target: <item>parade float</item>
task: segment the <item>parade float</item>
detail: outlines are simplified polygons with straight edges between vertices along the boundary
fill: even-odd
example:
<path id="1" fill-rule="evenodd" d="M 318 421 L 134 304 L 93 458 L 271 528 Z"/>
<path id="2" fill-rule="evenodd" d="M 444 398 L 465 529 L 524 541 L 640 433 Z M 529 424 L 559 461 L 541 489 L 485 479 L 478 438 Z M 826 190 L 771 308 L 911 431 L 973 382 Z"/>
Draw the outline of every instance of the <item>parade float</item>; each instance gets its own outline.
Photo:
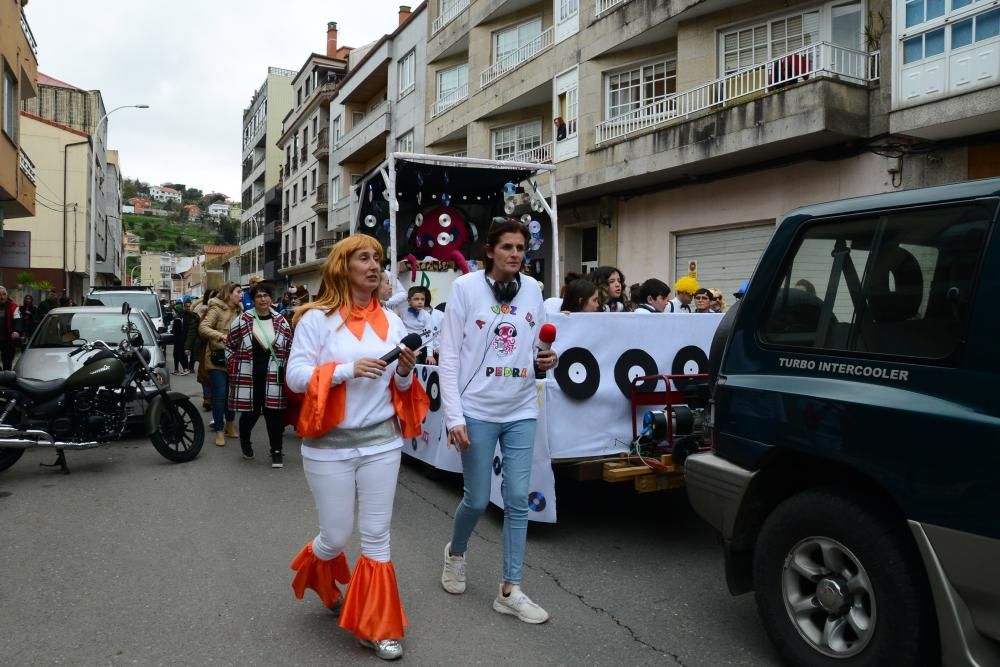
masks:
<path id="1" fill-rule="evenodd" d="M 556 522 L 555 467 L 571 471 L 575 478 L 632 483 L 637 491 L 644 492 L 680 487 L 683 479 L 683 456 L 703 446 L 704 388 L 710 343 L 722 315 L 590 313 L 548 316 L 559 332 L 551 347 L 560 354 L 559 366 L 537 381 L 539 412 L 529 502 L 532 521 Z M 433 304 L 446 304 L 450 285 L 459 276 L 480 266 L 483 241 L 493 217 L 503 216 L 521 220 L 531 233 L 524 271 L 541 282 L 546 296 L 556 294 L 561 283 L 555 165 L 401 153 L 395 153 L 358 183 L 352 218 L 352 230 L 373 235 L 383 244 L 393 272 L 405 288 L 417 284 L 430 288 Z M 421 435 L 408 441 L 405 453 L 439 470 L 461 472 L 459 453 L 448 446 L 437 367 L 418 366 L 416 370 L 432 401 Z M 499 445 L 494 459 L 493 502 L 502 507 Z"/>

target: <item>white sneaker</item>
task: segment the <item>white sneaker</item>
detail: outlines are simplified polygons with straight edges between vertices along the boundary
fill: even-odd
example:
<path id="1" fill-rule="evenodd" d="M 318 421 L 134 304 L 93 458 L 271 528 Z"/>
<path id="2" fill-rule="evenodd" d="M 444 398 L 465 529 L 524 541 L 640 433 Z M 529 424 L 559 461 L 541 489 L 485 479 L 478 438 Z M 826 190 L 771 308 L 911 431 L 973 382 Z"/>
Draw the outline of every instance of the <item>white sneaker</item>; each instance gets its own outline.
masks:
<path id="1" fill-rule="evenodd" d="M 445 546 L 444 553 L 444 566 L 441 578 L 442 587 L 449 593 L 454 594 L 461 594 L 465 592 L 466 588 L 466 575 L 465 573 L 466 561 L 464 554 L 460 556 L 451 555 L 450 550 L 451 544 L 450 542 Z"/>
<path id="2" fill-rule="evenodd" d="M 496 598 L 493 602 L 493 609 L 502 614 L 512 615 L 527 623 L 538 624 L 546 622 L 549 618 L 548 613 L 524 594 L 519 585 L 513 585 L 509 596 L 503 596 L 503 584 L 501 584 Z"/>

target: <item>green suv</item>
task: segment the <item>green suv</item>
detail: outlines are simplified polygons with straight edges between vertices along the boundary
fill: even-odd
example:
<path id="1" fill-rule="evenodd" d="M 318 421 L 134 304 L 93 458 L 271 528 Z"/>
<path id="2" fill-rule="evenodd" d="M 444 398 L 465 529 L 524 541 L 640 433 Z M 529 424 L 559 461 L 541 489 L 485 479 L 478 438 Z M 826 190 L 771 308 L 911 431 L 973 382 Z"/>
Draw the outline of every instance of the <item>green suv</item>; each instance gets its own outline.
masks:
<path id="1" fill-rule="evenodd" d="M 1000 665 L 1000 306 L 1000 235 L 997 231 L 1000 178 L 812 205 L 789 213 L 776 231 L 741 302 L 723 319 L 713 344 L 710 415 L 713 451 L 688 457 L 685 475 L 692 506 L 723 536 L 727 582 L 733 595 L 753 591 L 763 624 L 784 660 L 794 665 Z"/>

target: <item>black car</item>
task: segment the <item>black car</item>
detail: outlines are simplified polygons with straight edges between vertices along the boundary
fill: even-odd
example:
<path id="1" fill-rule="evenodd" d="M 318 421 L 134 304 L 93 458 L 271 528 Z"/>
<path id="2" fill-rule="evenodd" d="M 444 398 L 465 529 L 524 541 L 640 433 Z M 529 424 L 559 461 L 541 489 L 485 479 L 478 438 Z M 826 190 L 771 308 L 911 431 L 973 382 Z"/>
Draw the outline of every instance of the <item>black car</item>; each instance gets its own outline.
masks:
<path id="1" fill-rule="evenodd" d="M 863 665 L 1000 664 L 1000 401 L 996 394 L 1000 379 L 1000 314 L 994 298 L 1000 291 L 1000 178 L 840 201 L 800 209 L 786 215 L 761 259 L 744 298 L 722 322 L 713 349 L 711 416 L 712 452 L 692 455 L 686 462 L 686 483 L 693 507 L 723 535 L 728 585 L 733 595 L 753 591 L 764 626 L 784 659 L 795 665 Z"/>

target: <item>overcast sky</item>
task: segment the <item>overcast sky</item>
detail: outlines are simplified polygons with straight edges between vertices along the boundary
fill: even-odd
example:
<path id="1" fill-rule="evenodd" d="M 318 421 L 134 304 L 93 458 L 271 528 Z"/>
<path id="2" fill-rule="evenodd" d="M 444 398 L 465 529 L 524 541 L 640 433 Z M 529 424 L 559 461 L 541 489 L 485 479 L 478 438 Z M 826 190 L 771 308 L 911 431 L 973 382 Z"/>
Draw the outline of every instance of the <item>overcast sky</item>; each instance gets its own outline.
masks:
<path id="1" fill-rule="evenodd" d="M 338 22 L 340 46 L 362 46 L 397 27 L 399 0 L 44 0 L 31 0 L 24 10 L 38 45 L 39 71 L 83 89 L 100 89 L 107 109 L 126 104 L 150 104 L 150 110 L 123 109 L 109 117 L 109 147 L 120 150 L 123 175 L 152 183 L 175 182 L 240 199 L 242 111 L 265 78 L 269 66 L 298 70 L 311 52 L 325 53 L 327 21 Z"/>

